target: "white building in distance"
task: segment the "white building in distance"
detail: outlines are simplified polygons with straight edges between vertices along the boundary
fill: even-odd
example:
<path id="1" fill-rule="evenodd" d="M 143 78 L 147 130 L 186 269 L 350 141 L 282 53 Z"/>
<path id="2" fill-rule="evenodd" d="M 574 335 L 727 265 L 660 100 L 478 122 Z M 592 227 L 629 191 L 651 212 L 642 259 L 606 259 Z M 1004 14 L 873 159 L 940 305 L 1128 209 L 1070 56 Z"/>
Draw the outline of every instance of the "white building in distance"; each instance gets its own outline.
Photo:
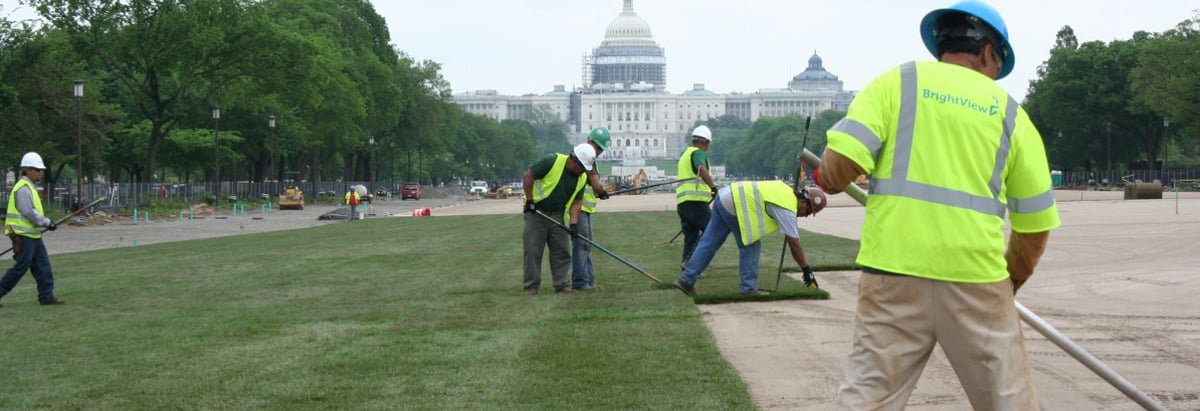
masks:
<path id="1" fill-rule="evenodd" d="M 702 83 L 694 84 L 692 89 L 679 94 L 666 92 L 666 59 L 664 49 L 654 41 L 648 24 L 635 13 L 631 0 L 624 0 L 623 11 L 608 25 L 602 44 L 582 57 L 583 87 L 569 91 L 562 85 L 555 85 L 550 92 L 517 96 L 500 95 L 494 90 L 480 90 L 456 94 L 453 101 L 468 112 L 497 120 L 528 119 L 535 109 L 552 113 L 568 124 L 573 133 L 572 144 L 582 143 L 588 130 L 598 127 L 607 127 L 611 134 L 610 150 L 602 154 L 601 159 L 674 159 L 691 143 L 687 135 L 696 121 L 706 120 L 729 114 L 751 122 L 763 117 L 780 117 L 792 114 L 812 116 L 829 109 L 846 111 L 855 93 L 843 90 L 843 81 L 824 69 L 822 59 L 814 52 L 805 71 L 793 77 L 785 89 L 761 89 L 753 93 L 719 94 L 705 89 Z"/>

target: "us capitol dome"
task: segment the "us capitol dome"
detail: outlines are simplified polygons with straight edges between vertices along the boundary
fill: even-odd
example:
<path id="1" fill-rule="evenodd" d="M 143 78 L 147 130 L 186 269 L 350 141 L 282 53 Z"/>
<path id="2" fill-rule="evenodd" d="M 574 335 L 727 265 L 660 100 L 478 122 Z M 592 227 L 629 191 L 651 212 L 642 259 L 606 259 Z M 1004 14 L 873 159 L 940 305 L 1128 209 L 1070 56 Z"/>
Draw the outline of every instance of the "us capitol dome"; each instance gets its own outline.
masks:
<path id="1" fill-rule="evenodd" d="M 633 89 L 652 89 L 661 92 L 666 90 L 666 59 L 664 49 L 653 40 L 652 32 L 648 23 L 636 14 L 633 8 L 632 0 L 624 0 L 623 10 L 607 27 L 604 38 L 600 45 L 584 56 L 584 87 L 596 91 L 619 91 Z"/>
<path id="2" fill-rule="evenodd" d="M 454 102 L 468 112 L 496 120 L 537 118 L 550 113 L 568 124 L 571 131 L 570 144 L 585 142 L 587 132 L 596 127 L 606 127 L 611 133 L 610 148 L 600 156 L 600 160 L 675 159 L 690 142 L 688 135 L 697 122 L 728 115 L 752 122 L 760 118 L 792 115 L 815 116 L 828 109 L 846 111 L 855 92 L 844 91 L 842 81 L 825 69 L 821 58 L 814 50 L 806 70 L 792 77 L 785 88 L 761 88 L 754 92 L 719 93 L 705 88 L 704 83 L 693 83 L 691 88 L 675 94 L 667 90 L 667 61 L 664 48 L 655 42 L 649 23 L 636 13 L 632 0 L 623 0 L 622 10 L 609 24 L 599 45 L 583 53 L 581 86 L 569 89 L 561 83 L 553 85 L 551 91 L 514 96 L 502 95 L 493 90 L 478 90 L 453 94 Z M 716 174 L 724 168 L 717 166 L 713 170 Z"/>

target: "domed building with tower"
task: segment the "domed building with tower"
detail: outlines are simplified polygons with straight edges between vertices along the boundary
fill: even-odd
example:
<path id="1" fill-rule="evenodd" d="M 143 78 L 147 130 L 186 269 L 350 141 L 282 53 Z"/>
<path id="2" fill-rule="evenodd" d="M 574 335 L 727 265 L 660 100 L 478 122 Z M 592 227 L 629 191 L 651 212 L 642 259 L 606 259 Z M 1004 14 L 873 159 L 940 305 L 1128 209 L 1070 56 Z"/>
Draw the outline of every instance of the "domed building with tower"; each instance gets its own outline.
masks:
<path id="1" fill-rule="evenodd" d="M 601 159 L 674 159 L 689 145 L 688 133 L 696 121 L 731 115 L 751 122 L 763 117 L 780 117 L 792 114 L 812 116 L 829 109 L 846 110 L 855 93 L 843 90 L 843 82 L 824 68 L 822 59 L 815 53 L 809 58 L 807 70 L 793 77 L 786 88 L 775 89 L 765 88 L 752 93 L 721 94 L 705 89 L 704 83 L 697 83 L 689 90 L 674 95 L 666 89 L 667 61 L 665 49 L 654 40 L 649 24 L 636 13 L 632 0 L 623 0 L 624 5 L 618 16 L 611 21 L 600 44 L 582 56 L 582 86 L 570 91 L 560 84 L 547 93 L 516 96 L 500 95 L 494 90 L 479 90 L 453 94 L 453 101 L 469 112 L 498 120 L 531 118 L 534 112 L 551 112 L 570 126 L 573 145 L 583 142 L 585 133 L 595 127 L 607 127 L 611 134 L 610 150 L 602 154 Z"/>

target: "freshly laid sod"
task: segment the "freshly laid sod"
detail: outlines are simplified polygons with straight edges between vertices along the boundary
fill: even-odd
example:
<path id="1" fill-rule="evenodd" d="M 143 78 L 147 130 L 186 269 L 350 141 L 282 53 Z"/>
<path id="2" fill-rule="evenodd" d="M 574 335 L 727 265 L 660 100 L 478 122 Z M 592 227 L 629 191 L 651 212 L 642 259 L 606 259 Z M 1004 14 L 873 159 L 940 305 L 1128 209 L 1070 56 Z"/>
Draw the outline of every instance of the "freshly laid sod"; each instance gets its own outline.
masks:
<path id="1" fill-rule="evenodd" d="M 0 409 L 755 409 L 745 385 L 719 352 L 692 299 L 673 289 L 663 289 L 606 254 L 592 251 L 602 291 L 564 295 L 553 294 L 548 265 L 543 266 L 542 295 L 527 298 L 522 291 L 521 215 L 372 219 L 307 229 L 132 247 L 53 256 L 58 295 L 70 302 L 65 306 L 38 307 L 30 275 L 4 299 L 0 314 Z M 678 232 L 678 221 L 673 212 L 600 213 L 595 216 L 596 241 L 668 283 L 677 277 L 680 245 L 652 246 Z M 804 233 L 805 250 L 816 269 L 851 267 L 858 242 Z M 701 294 L 737 292 L 737 250 L 729 240 L 701 282 Z M 776 269 L 781 237 L 776 233 L 763 245 L 763 265 Z M 803 284 L 786 278 L 783 290 L 801 290 Z M 774 279 L 762 276 L 763 287 L 774 286 Z"/>

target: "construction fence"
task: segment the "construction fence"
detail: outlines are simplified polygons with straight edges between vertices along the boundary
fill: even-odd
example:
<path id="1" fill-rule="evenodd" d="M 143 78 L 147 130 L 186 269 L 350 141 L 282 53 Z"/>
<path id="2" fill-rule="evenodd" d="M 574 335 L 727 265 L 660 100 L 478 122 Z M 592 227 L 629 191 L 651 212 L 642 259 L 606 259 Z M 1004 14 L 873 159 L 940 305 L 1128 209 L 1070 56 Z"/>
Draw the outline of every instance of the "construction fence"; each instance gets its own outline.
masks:
<path id="1" fill-rule="evenodd" d="M 39 186 L 41 196 L 47 206 L 59 210 L 73 210 L 98 198 L 106 199 L 96 206 L 103 209 L 124 209 L 142 207 L 161 201 L 177 201 L 193 204 L 203 202 L 219 206 L 227 206 L 233 203 L 256 201 L 261 202 L 276 201 L 285 184 L 277 181 L 263 182 L 222 182 L 219 198 L 212 197 L 213 183 L 176 184 L 152 183 L 87 184 L 82 187 L 82 201 L 78 198 L 77 187 L 71 184 L 53 186 L 53 195 L 46 194 L 46 186 Z M 370 189 L 371 183 L 365 182 L 324 181 L 299 183 L 307 201 L 339 201 L 352 185 L 362 184 Z M 381 198 L 400 191 L 388 182 L 376 182 L 372 194 Z M 9 196 L 6 191 L 0 198 L 0 207 L 7 207 Z"/>

